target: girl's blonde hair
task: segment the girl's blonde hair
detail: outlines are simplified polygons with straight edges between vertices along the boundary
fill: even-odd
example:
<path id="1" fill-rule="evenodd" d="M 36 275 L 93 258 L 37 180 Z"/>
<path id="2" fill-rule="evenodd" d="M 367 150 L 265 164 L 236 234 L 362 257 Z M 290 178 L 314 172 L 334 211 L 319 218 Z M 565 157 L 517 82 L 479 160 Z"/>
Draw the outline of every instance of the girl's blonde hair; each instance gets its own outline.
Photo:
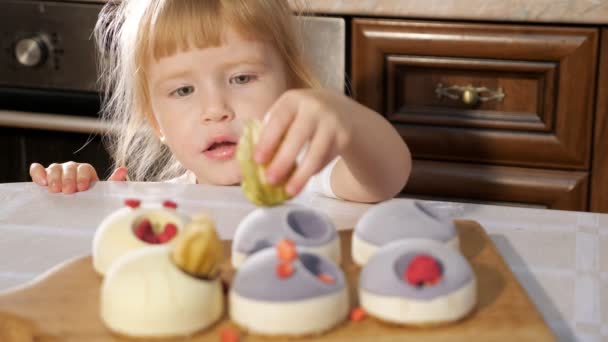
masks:
<path id="1" fill-rule="evenodd" d="M 147 86 L 145 67 L 146 63 L 194 48 L 203 48 L 221 45 L 222 32 L 228 25 L 247 38 L 266 41 L 275 47 L 285 64 L 295 87 L 320 88 L 319 83 L 302 56 L 301 34 L 288 1 L 282 0 L 122 0 L 108 3 L 101 12 L 95 30 L 95 37 L 98 44 L 102 90 L 105 95 L 102 111 L 104 120 L 109 121 L 110 131 L 106 140 L 115 167 L 126 166 L 129 172 L 129 179 L 136 181 L 158 181 L 178 176 L 185 171 L 157 136 Z"/>

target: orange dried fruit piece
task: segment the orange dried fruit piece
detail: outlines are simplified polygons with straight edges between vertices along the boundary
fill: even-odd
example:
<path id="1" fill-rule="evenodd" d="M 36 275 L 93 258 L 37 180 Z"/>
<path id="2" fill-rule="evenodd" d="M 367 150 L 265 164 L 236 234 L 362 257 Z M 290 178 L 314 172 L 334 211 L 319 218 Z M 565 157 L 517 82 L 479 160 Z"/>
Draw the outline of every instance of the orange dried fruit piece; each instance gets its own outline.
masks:
<path id="1" fill-rule="evenodd" d="M 334 284 L 335 282 L 335 281 L 334 277 L 330 275 L 325 273 L 322 273 L 316 276 L 322 282 L 328 284 Z"/>
<path id="2" fill-rule="evenodd" d="M 282 239 L 277 243 L 276 247 L 278 256 L 280 260 L 287 262 L 291 262 L 297 258 L 297 252 L 295 243 L 291 240 L 286 239 Z"/>
<path id="3" fill-rule="evenodd" d="M 359 307 L 358 307 L 351 310 L 349 317 L 350 320 L 356 322 L 363 320 L 367 315 L 367 314 L 363 308 Z"/>
<path id="4" fill-rule="evenodd" d="M 233 329 L 229 328 L 225 328 L 220 331 L 220 341 L 223 342 L 238 342 L 239 340 L 239 333 Z"/>
<path id="5" fill-rule="evenodd" d="M 282 279 L 284 279 L 288 278 L 292 276 L 295 270 L 292 264 L 288 262 L 279 262 L 281 263 L 277 264 L 276 271 L 278 277 Z"/>

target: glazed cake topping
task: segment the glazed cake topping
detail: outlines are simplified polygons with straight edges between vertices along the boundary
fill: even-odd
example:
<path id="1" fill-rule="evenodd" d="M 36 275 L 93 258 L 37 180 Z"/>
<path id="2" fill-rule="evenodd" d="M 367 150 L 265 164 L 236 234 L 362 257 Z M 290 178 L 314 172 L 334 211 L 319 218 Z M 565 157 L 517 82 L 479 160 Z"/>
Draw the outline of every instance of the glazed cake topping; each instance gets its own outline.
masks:
<path id="1" fill-rule="evenodd" d="M 337 293 L 346 287 L 346 281 L 340 268 L 328 259 L 309 252 L 298 251 L 298 258 L 291 263 L 281 262 L 277 257 L 277 251 L 273 248 L 268 248 L 255 253 L 239 268 L 231 284 L 231 292 L 243 297 L 259 301 L 283 302 L 303 300 Z M 331 276 L 334 282 L 328 283 L 324 282 L 319 279 L 320 274 L 326 274 Z"/>
<path id="2" fill-rule="evenodd" d="M 133 209 L 137 209 L 140 206 L 141 202 L 140 200 L 136 199 L 125 199 L 124 201 L 124 205 Z"/>
<path id="3" fill-rule="evenodd" d="M 408 283 L 417 287 L 428 286 L 432 286 L 436 284 L 441 280 L 442 272 L 441 266 L 437 259 L 427 254 L 419 254 L 412 260 L 405 270 L 404 275 L 404 280 Z"/>
<path id="4" fill-rule="evenodd" d="M 148 243 L 153 244 L 160 244 L 165 243 L 173 239 L 177 233 L 177 226 L 173 223 L 166 223 L 162 231 L 157 234 L 154 229 L 152 223 L 149 219 L 145 218 L 136 225 L 134 232 L 137 237 L 141 240 Z"/>

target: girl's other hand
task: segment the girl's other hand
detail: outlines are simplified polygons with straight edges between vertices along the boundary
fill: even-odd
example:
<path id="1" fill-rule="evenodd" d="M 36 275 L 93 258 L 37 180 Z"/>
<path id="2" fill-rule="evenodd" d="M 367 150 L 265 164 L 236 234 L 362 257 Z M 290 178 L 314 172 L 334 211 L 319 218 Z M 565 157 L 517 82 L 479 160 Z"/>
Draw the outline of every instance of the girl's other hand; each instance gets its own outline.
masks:
<path id="1" fill-rule="evenodd" d="M 70 161 L 62 164 L 53 163 L 47 168 L 38 163 L 31 164 L 30 169 L 30 175 L 33 181 L 42 186 L 48 186 L 49 192 L 54 193 L 62 192 L 68 194 L 88 190 L 92 182 L 100 180 L 94 167 L 87 163 L 78 163 Z M 127 181 L 127 169 L 124 167 L 118 167 L 107 180 L 112 181 Z"/>

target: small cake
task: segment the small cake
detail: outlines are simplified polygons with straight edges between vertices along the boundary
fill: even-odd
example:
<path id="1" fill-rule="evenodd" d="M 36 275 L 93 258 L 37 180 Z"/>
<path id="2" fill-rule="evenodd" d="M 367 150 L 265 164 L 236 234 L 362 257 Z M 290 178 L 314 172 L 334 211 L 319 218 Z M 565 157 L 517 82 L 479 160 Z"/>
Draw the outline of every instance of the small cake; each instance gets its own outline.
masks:
<path id="1" fill-rule="evenodd" d="M 299 205 L 290 204 L 268 208 L 258 208 L 246 216 L 240 223 L 235 233 L 232 246 L 231 260 L 234 267 L 238 268 L 247 257 L 265 248 L 272 247 L 281 239 L 288 239 L 294 241 L 299 250 L 320 255 L 328 258 L 334 262 L 339 264 L 341 260 L 340 242 L 334 225 L 329 217 L 322 213 Z"/>
<path id="2" fill-rule="evenodd" d="M 359 301 L 364 310 L 369 314 L 383 321 L 406 325 L 436 325 L 459 320 L 472 311 L 476 304 L 476 278 L 470 265 L 461 254 L 439 242 L 421 239 L 400 240 L 383 246 L 368 262 L 361 271 L 359 281 Z"/>
<path id="3" fill-rule="evenodd" d="M 171 244 L 188 221 L 187 217 L 177 212 L 177 206 L 174 202 L 166 201 L 161 206 L 151 207 L 143 207 L 140 200 L 134 199 L 128 199 L 124 201 L 125 206 L 111 214 L 102 221 L 94 235 L 92 252 L 94 269 L 103 276 L 114 260 L 127 253 L 150 245 Z"/>
<path id="4" fill-rule="evenodd" d="M 250 333 L 271 336 L 309 336 L 324 332 L 344 321 L 348 314 L 349 306 L 348 293 L 343 273 L 333 262 L 321 256 L 305 252 L 297 254 L 293 242 L 284 240 L 279 242 L 276 249 L 265 249 L 249 257 L 238 270 L 233 281 L 229 297 L 229 309 L 231 320 Z"/>
<path id="5" fill-rule="evenodd" d="M 167 245 L 153 246 L 130 252 L 118 258 L 109 268 L 104 278 L 101 290 L 101 318 L 108 328 L 118 334 L 131 337 L 148 338 L 177 337 L 188 336 L 206 328 L 221 318 L 224 310 L 222 286 L 218 276 L 218 269 L 222 254 L 221 243 L 212 224 L 206 217 L 195 217 L 192 223 L 188 225 L 173 246 Z"/>
<path id="6" fill-rule="evenodd" d="M 355 226 L 352 236 L 351 252 L 354 262 L 363 266 L 379 247 L 398 240 L 416 238 L 431 239 L 445 244 L 459 251 L 459 240 L 456 228 L 452 220 L 439 216 L 421 202 L 402 199 L 394 199 L 373 206 L 365 212 Z"/>

